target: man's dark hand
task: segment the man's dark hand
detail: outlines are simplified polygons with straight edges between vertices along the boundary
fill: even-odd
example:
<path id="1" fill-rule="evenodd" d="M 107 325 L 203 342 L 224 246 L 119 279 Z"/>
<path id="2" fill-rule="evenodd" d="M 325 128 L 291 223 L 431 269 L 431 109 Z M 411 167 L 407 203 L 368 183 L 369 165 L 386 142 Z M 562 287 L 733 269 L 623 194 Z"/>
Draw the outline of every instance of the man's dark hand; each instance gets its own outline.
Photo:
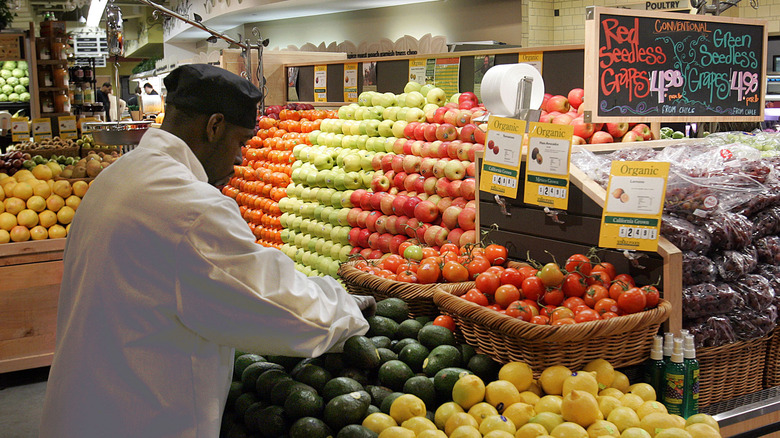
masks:
<path id="1" fill-rule="evenodd" d="M 359 308 L 362 312 L 365 317 L 373 316 L 376 311 L 376 301 L 374 297 L 370 296 L 352 295 L 356 302 Z"/>

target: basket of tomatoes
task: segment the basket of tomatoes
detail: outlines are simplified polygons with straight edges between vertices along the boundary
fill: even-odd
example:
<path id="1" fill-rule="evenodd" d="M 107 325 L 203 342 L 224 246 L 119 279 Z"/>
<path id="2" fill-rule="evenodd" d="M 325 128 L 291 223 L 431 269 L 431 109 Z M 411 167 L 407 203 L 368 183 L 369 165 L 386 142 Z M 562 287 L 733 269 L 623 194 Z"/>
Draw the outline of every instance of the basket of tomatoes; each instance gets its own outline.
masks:
<path id="1" fill-rule="evenodd" d="M 519 267 L 524 265 L 507 261 L 507 249 L 499 245 L 489 245 L 483 248 L 476 245 L 468 245 L 462 248 L 452 244 L 445 244 L 439 249 L 404 243 L 399 249 L 399 254 L 388 254 L 377 260 L 354 260 L 341 265 L 338 273 L 350 294 L 375 296 L 377 301 L 392 297 L 401 299 L 408 304 L 411 316 L 436 316 L 439 310 L 433 300 L 434 292 L 438 290 L 452 296 L 461 296 L 475 287 L 475 279 L 484 272 L 497 269 L 509 264 Z"/>
<path id="2" fill-rule="evenodd" d="M 604 358 L 617 367 L 635 365 L 647 359 L 652 344 L 653 336 L 657 334 L 660 326 L 669 316 L 672 307 L 669 302 L 660 298 L 660 292 L 652 285 L 638 286 L 628 274 L 617 274 L 610 263 L 593 263 L 588 257 L 579 254 L 571 257 L 563 268 L 554 263 L 516 268 L 509 266 L 498 272 L 482 274 L 476 278 L 475 287 L 461 296 L 436 292 L 433 298 L 441 313 L 452 316 L 464 341 L 500 362 L 520 361 L 528 363 L 538 373 L 550 365 L 563 365 L 576 369 L 594 359 Z"/>

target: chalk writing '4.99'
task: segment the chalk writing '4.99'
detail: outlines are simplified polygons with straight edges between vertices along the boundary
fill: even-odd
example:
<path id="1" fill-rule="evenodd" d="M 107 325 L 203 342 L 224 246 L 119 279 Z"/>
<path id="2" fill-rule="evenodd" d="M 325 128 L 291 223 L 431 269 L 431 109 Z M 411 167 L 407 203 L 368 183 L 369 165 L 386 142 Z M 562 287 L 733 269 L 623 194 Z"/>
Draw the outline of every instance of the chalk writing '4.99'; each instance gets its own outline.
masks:
<path id="1" fill-rule="evenodd" d="M 742 101 L 744 97 L 744 94 L 755 93 L 758 88 L 758 74 L 745 71 L 732 71 L 731 85 L 731 89 L 736 91 L 738 96 L 738 101 Z"/>
<path id="2" fill-rule="evenodd" d="M 666 93 L 669 88 L 681 88 L 684 84 L 684 80 L 680 70 L 655 70 L 651 72 L 650 85 L 650 91 L 658 93 L 658 103 L 664 103 Z"/>

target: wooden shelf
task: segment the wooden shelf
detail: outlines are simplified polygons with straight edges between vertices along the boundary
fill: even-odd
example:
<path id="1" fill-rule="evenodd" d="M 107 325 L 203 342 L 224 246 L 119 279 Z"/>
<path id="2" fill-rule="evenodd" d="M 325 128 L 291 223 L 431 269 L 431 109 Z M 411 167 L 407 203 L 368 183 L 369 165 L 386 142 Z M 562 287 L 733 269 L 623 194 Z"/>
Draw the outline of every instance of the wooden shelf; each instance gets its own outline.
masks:
<path id="1" fill-rule="evenodd" d="M 69 61 L 65 60 L 37 60 L 37 64 L 40 65 L 67 65 Z"/>
<path id="2" fill-rule="evenodd" d="M 38 91 L 42 92 L 61 91 L 67 91 L 68 89 L 68 87 L 39 87 Z"/>
<path id="3" fill-rule="evenodd" d="M 71 113 L 67 112 L 62 112 L 60 113 L 41 113 L 40 116 L 43 117 L 53 117 L 68 116 L 72 115 Z"/>

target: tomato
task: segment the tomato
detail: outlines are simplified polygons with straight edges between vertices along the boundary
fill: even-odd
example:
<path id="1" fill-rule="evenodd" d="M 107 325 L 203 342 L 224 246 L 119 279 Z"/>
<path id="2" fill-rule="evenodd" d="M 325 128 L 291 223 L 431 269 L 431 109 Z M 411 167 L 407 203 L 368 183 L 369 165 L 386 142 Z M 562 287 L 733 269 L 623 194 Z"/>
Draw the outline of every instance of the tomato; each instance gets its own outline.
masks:
<path id="1" fill-rule="evenodd" d="M 442 245 L 440 249 L 440 253 L 443 254 L 450 253 L 459 254 L 459 250 L 458 246 L 452 243 L 447 243 L 443 245 Z"/>
<path id="2" fill-rule="evenodd" d="M 542 315 L 538 315 L 531 318 L 530 322 L 534 324 L 543 325 L 548 325 L 549 323 L 549 318 L 546 316 Z"/>
<path id="3" fill-rule="evenodd" d="M 445 263 L 442 270 L 442 274 L 445 280 L 452 283 L 468 281 L 469 279 L 469 272 L 466 267 L 459 263 L 450 261 Z"/>
<path id="4" fill-rule="evenodd" d="M 557 287 L 556 289 L 552 289 L 545 292 L 542 297 L 542 301 L 547 305 L 553 305 L 558 306 L 564 301 L 565 297 L 561 289 Z"/>
<path id="5" fill-rule="evenodd" d="M 606 312 L 602 314 L 601 315 L 601 319 L 604 320 L 610 319 L 615 317 L 619 316 L 617 313 L 613 312 Z"/>
<path id="6" fill-rule="evenodd" d="M 456 325 L 454 320 L 451 316 L 447 315 L 439 315 L 433 320 L 433 325 L 445 327 L 454 333 L 456 329 Z"/>
<path id="7" fill-rule="evenodd" d="M 539 304 L 535 301 L 524 299 L 523 302 L 535 308 L 537 310 L 537 314 L 540 308 Z"/>
<path id="8" fill-rule="evenodd" d="M 540 308 L 540 315 L 547 316 L 548 318 L 557 307 L 558 306 L 552 305 L 546 305 Z"/>
<path id="9" fill-rule="evenodd" d="M 389 254 L 380 264 L 380 266 L 394 273 L 396 273 L 399 267 L 404 263 L 404 259 L 400 256 L 395 254 Z"/>
<path id="10" fill-rule="evenodd" d="M 411 272 L 416 274 L 417 270 L 418 270 L 419 264 L 415 262 L 407 261 L 406 262 L 399 266 L 398 271 L 397 269 L 396 274 L 398 274 L 402 271 L 411 271 Z"/>
<path id="11" fill-rule="evenodd" d="M 573 311 L 577 308 L 576 307 L 581 305 L 585 305 L 584 301 L 582 298 L 576 297 L 569 297 L 564 300 L 562 304 L 563 306 L 568 308 Z"/>
<path id="12" fill-rule="evenodd" d="M 415 273 L 411 271 L 407 270 L 403 270 L 396 275 L 396 280 L 398 281 L 410 283 L 417 283 L 417 278 Z"/>
<path id="13" fill-rule="evenodd" d="M 439 253 L 440 252 L 435 249 L 431 247 L 423 247 L 422 250 L 423 258 L 436 257 L 440 255 Z"/>
<path id="14" fill-rule="evenodd" d="M 523 279 L 534 276 L 538 273 L 538 270 L 530 266 L 523 266 L 518 269 L 518 271 L 523 277 Z"/>
<path id="15" fill-rule="evenodd" d="M 572 310 L 574 311 L 575 315 L 579 313 L 584 310 L 591 310 L 593 309 L 585 304 L 578 304 L 580 305 L 576 305 Z"/>
<path id="16" fill-rule="evenodd" d="M 410 245 L 402 253 L 404 258 L 418 261 L 422 260 L 423 256 L 423 252 L 421 247 L 417 245 Z"/>
<path id="17" fill-rule="evenodd" d="M 617 300 L 618 306 L 619 309 L 628 314 L 640 312 L 645 309 L 646 303 L 645 294 L 638 288 L 631 288 L 621 294 Z"/>
<path id="18" fill-rule="evenodd" d="M 466 266 L 468 274 L 468 279 L 473 280 L 480 274 L 486 271 L 490 267 L 490 263 L 486 258 L 480 257 L 476 257 L 470 262 Z"/>
<path id="19" fill-rule="evenodd" d="M 509 304 L 506 308 L 506 315 L 515 318 L 519 317 L 521 314 L 520 309 L 520 305 L 523 301 L 518 300 Z"/>
<path id="20" fill-rule="evenodd" d="M 568 273 L 564 278 L 561 288 L 564 293 L 567 297 L 582 297 L 584 294 L 588 286 L 586 280 L 581 274 L 577 273 Z"/>
<path id="21" fill-rule="evenodd" d="M 512 309 L 511 314 L 509 307 L 507 310 L 507 315 L 514 314 L 516 318 L 518 318 L 528 322 L 535 316 L 538 316 L 538 311 L 533 307 L 524 302 L 520 301 L 517 301 L 509 304 Z"/>
<path id="22" fill-rule="evenodd" d="M 555 321 L 562 318 L 574 318 L 574 312 L 570 309 L 566 307 L 559 306 L 550 314 L 550 318 L 551 322 Z"/>
<path id="23" fill-rule="evenodd" d="M 500 265 L 504 264 L 507 260 L 507 249 L 503 246 L 495 244 L 491 244 L 486 247 L 484 251 L 485 256 L 491 265 Z"/>
<path id="24" fill-rule="evenodd" d="M 502 285 L 496 289 L 494 298 L 495 302 L 505 308 L 511 303 L 520 299 L 520 292 L 515 286 L 511 285 Z"/>
<path id="25" fill-rule="evenodd" d="M 486 306 L 486 308 L 499 312 L 504 310 L 497 304 L 493 304 L 491 305 Z"/>
<path id="26" fill-rule="evenodd" d="M 466 300 L 481 306 L 485 306 L 489 305 L 489 302 L 487 296 L 475 288 L 468 290 L 468 292 L 462 297 Z"/>
<path id="27" fill-rule="evenodd" d="M 595 284 L 588 287 L 583 297 L 585 304 L 591 307 L 594 307 L 596 303 L 600 300 L 604 298 L 609 298 L 609 292 L 605 287 Z"/>
<path id="28" fill-rule="evenodd" d="M 439 279 L 441 274 L 441 269 L 437 263 L 427 262 L 429 263 L 421 263 L 417 270 L 417 275 L 419 283 L 424 284 L 436 283 Z"/>
<path id="29" fill-rule="evenodd" d="M 591 273 L 595 272 L 600 271 L 606 272 L 608 274 L 610 279 L 615 278 L 616 276 L 616 270 L 613 264 L 606 262 L 601 262 L 593 267 Z"/>
<path id="30" fill-rule="evenodd" d="M 609 297 L 617 301 L 620 295 L 633 287 L 630 284 L 624 281 L 620 280 L 614 280 L 609 288 Z"/>
<path id="31" fill-rule="evenodd" d="M 398 248 L 398 254 L 403 256 L 405 249 L 409 247 L 414 245 L 410 242 L 406 241 L 402 243 L 401 243 Z"/>
<path id="32" fill-rule="evenodd" d="M 556 326 L 566 325 L 571 324 L 576 324 L 576 321 L 572 318 L 561 318 L 551 323 L 551 325 Z"/>
<path id="33" fill-rule="evenodd" d="M 492 266 L 485 270 L 485 272 L 490 272 L 495 274 L 500 277 L 504 270 L 504 268 L 500 266 Z"/>
<path id="34" fill-rule="evenodd" d="M 579 312 L 574 316 L 575 321 L 579 323 L 600 320 L 601 318 L 598 312 L 592 309 L 587 309 Z"/>
<path id="35" fill-rule="evenodd" d="M 631 275 L 622 273 L 624 274 L 620 274 L 616 275 L 613 279 L 613 283 L 615 281 L 623 281 L 629 284 L 633 287 L 637 285 L 634 279 Z"/>
<path id="36" fill-rule="evenodd" d="M 545 286 L 550 287 L 556 287 L 560 285 L 563 280 L 564 275 L 560 268 L 557 264 L 553 263 L 547 263 L 537 274 L 537 276 L 542 279 Z"/>
<path id="37" fill-rule="evenodd" d="M 522 281 L 521 290 L 524 297 L 531 300 L 538 301 L 542 296 L 545 292 L 545 287 L 543 282 L 540 277 L 531 276 Z"/>
<path id="38" fill-rule="evenodd" d="M 500 280 L 501 284 L 511 284 L 518 288 L 521 288 L 524 278 L 517 269 L 511 268 L 506 268 L 500 275 Z"/>
<path id="39" fill-rule="evenodd" d="M 645 294 L 646 302 L 646 308 L 656 308 L 660 299 L 660 293 L 656 287 L 651 285 L 648 285 L 641 288 L 642 292 Z"/>
<path id="40" fill-rule="evenodd" d="M 578 272 L 584 276 L 588 276 L 590 274 L 592 267 L 591 263 L 587 256 L 580 254 L 574 254 L 568 258 L 565 265 L 565 270 L 570 273 L 574 272 Z"/>
<path id="41" fill-rule="evenodd" d="M 606 272 L 602 271 L 592 271 L 589 277 L 587 277 L 587 283 L 590 285 L 599 284 L 605 287 L 609 286 L 611 282 L 611 277 Z"/>
<path id="42" fill-rule="evenodd" d="M 478 275 L 475 280 L 476 288 L 482 292 L 489 295 L 493 295 L 501 284 L 498 276 L 492 273 L 488 272 L 483 273 Z"/>
<path id="43" fill-rule="evenodd" d="M 603 315 L 606 312 L 610 312 L 617 313 L 619 309 L 616 301 L 610 298 L 604 298 L 595 303 L 594 310 Z"/>
<path id="44" fill-rule="evenodd" d="M 446 252 L 448 253 L 443 253 L 442 257 L 445 262 L 450 261 L 461 262 L 461 256 L 455 253 L 451 252 Z"/>

